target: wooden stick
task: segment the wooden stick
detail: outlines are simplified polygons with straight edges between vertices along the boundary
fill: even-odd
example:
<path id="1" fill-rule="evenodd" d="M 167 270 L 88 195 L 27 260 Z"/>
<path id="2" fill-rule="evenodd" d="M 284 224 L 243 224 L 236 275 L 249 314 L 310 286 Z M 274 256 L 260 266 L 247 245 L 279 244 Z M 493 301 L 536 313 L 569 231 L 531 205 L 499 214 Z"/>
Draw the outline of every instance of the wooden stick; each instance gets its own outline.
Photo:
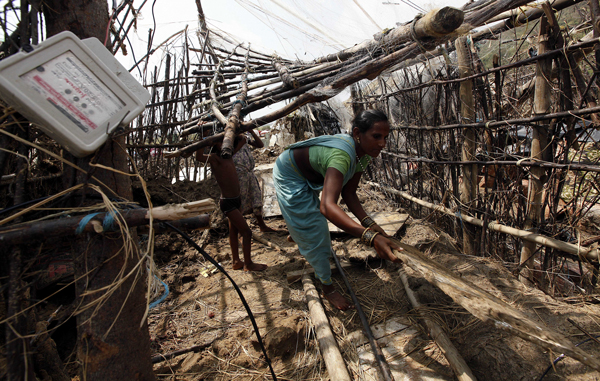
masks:
<path id="1" fill-rule="evenodd" d="M 538 167 L 532 167 L 529 172 L 529 190 L 527 196 L 527 206 L 524 225 L 524 231 L 538 231 L 534 228 L 539 225 L 543 217 L 542 201 L 544 184 L 546 182 L 545 169 Z M 550 112 L 552 108 L 551 98 L 552 92 L 552 86 L 550 82 L 552 67 L 552 59 L 545 59 L 536 62 L 536 75 L 533 114 L 544 114 Z M 534 266 L 534 257 L 537 247 L 536 242 L 526 241 L 521 248 L 519 265 L 520 269 L 519 280 L 526 284 L 531 285 L 532 274 Z M 532 129 L 531 148 L 531 161 L 543 160 L 545 155 L 544 151 L 549 150 L 548 144 L 550 131 L 545 124 L 541 123 Z M 538 51 L 540 55 L 554 48 L 554 39 L 550 40 L 552 29 L 552 22 L 544 15 L 541 20 L 538 41 Z M 541 4 L 546 12 L 552 12 L 548 3 Z"/>
<path id="2" fill-rule="evenodd" d="M 310 276 L 306 274 L 302 277 L 302 281 L 313 326 L 314 326 L 319 345 L 329 376 L 332 381 L 350 381 L 351 379 L 333 333 L 322 305 L 317 291 Z"/>
<path id="3" fill-rule="evenodd" d="M 75 235 L 76 230 L 85 216 L 74 217 L 16 225 L 0 229 L 0 246 L 14 245 L 38 239 L 46 239 L 63 236 Z M 214 202 L 210 199 L 187 204 L 168 205 L 152 209 L 136 209 L 120 211 L 119 218 L 123 219 L 128 227 L 147 225 L 151 213 L 156 221 L 171 221 L 194 217 L 207 212 L 214 210 Z M 94 217 L 82 228 L 82 232 L 103 233 L 101 232 L 119 230 L 115 223 L 110 222 L 110 226 L 102 226 L 109 213 L 100 213 Z M 210 215 L 200 216 L 200 225 L 209 226 Z"/>
<path id="4" fill-rule="evenodd" d="M 202 230 L 210 228 L 210 214 L 203 214 L 198 216 L 178 220 L 170 221 L 169 220 L 169 224 L 183 231 Z M 174 231 L 173 230 L 159 222 L 153 224 L 153 230 L 154 234 L 161 234 L 166 233 Z M 149 225 L 142 225 L 137 228 L 138 234 L 148 234 L 150 229 L 149 230 Z"/>
<path id="5" fill-rule="evenodd" d="M 596 370 L 600 370 L 600 361 L 574 345 L 565 337 L 550 327 L 542 326 L 512 306 L 475 285 L 456 275 L 438 263 L 430 259 L 423 253 L 413 247 L 394 240 L 403 250 L 393 252 L 406 265 L 418 272 L 427 280 L 438 287 L 460 305 L 476 317 L 485 322 L 489 322 L 500 328 L 508 331 L 519 337 L 556 353 L 563 353 Z"/>
<path id="6" fill-rule="evenodd" d="M 286 66 L 281 63 L 277 60 L 273 60 L 272 64 L 275 69 L 278 73 L 282 81 L 288 89 L 297 89 L 299 86 L 297 79 L 293 76 L 290 73 Z"/>
<path id="7" fill-rule="evenodd" d="M 434 160 L 426 158 L 406 156 L 385 151 L 381 151 L 381 155 L 391 156 L 400 159 L 399 162 L 425 163 L 445 165 L 467 165 L 490 166 L 510 166 L 533 167 L 564 169 L 572 171 L 597 172 L 600 172 L 600 166 L 591 163 L 587 164 L 581 164 L 576 162 L 568 161 L 564 163 L 557 163 L 545 161 L 532 161 L 528 159 L 522 159 L 518 161 L 514 160 L 489 160 L 483 161 L 475 160 L 471 161 L 451 160 Z"/>
<path id="8" fill-rule="evenodd" d="M 208 212 L 213 211 L 215 207 L 214 201 L 211 199 L 205 199 L 188 203 L 180 204 L 169 204 L 148 210 L 145 216 L 148 220 L 151 214 L 154 219 L 166 221 L 176 220 L 193 217 Z"/>
<path id="9" fill-rule="evenodd" d="M 445 332 L 435 321 L 420 313 L 419 312 L 421 305 L 416 296 L 410 287 L 407 276 L 404 270 L 402 268 L 398 271 L 404 287 L 405 291 L 413 307 L 419 314 L 421 318 L 425 323 L 429 331 L 429 334 L 444 354 L 456 376 L 459 381 L 473 381 L 477 379 L 472 373 L 470 369 L 462 357 Z"/>
<path id="10" fill-rule="evenodd" d="M 490 69 L 464 77 L 454 79 L 442 80 L 434 80 L 410 87 L 406 87 L 384 95 L 379 95 L 367 96 L 366 98 L 392 97 L 398 94 L 417 90 L 437 85 L 441 85 L 457 83 L 482 77 L 497 72 L 502 72 L 508 69 L 515 68 L 535 63 L 541 60 L 558 56 L 568 53 L 573 54 L 597 45 L 600 39 L 594 38 L 571 45 L 565 48 L 557 49 L 538 54 L 537 56 L 531 57 L 512 63 Z M 394 67 L 395 69 L 399 67 Z"/>
<path id="11" fill-rule="evenodd" d="M 477 165 L 462 165 L 462 172 L 463 180 L 460 186 L 460 201 L 463 206 L 462 211 L 466 214 L 470 213 L 469 207 L 474 199 L 477 191 L 477 177 L 478 169 Z M 461 121 L 474 121 L 475 117 L 475 103 L 473 91 L 473 80 L 461 82 L 459 92 L 460 103 L 461 107 L 460 112 Z M 463 36 L 455 40 L 459 74 L 461 78 L 470 77 L 473 73 L 472 64 L 472 55 L 467 44 L 467 38 Z M 464 137 L 461 152 L 462 161 L 472 161 L 475 159 L 476 143 L 477 139 L 474 128 L 466 128 L 462 131 Z M 475 256 L 476 250 L 475 237 L 476 233 L 473 225 L 467 225 L 462 228 L 463 238 L 463 248 L 465 252 Z"/>
<path id="12" fill-rule="evenodd" d="M 588 260 L 589 261 L 598 261 L 599 257 L 599 249 L 585 247 L 557 240 L 553 238 L 514 228 L 494 222 L 487 223 L 487 228 L 494 231 L 509 234 L 516 237 L 545 246 L 551 247 Z M 382 186 L 376 183 L 368 182 L 368 184 L 385 189 L 386 191 L 403 197 L 418 204 L 454 217 L 459 218 L 463 221 L 472 224 L 482 227 L 484 223 L 482 220 L 466 215 L 459 214 L 441 205 L 437 205 L 417 198 L 405 192 L 391 188 Z"/>
<path id="13" fill-rule="evenodd" d="M 263 237 L 254 232 L 252 232 L 252 238 L 257 241 L 267 246 L 275 249 L 281 252 L 282 253 L 287 254 L 287 251 L 280 246 L 274 243 L 267 240 Z"/>
<path id="14" fill-rule="evenodd" d="M 464 128 L 468 127 L 473 128 L 485 128 L 508 127 L 515 125 L 532 123 L 547 120 L 563 118 L 567 118 L 571 116 L 583 116 L 600 112 L 600 106 L 589 108 L 585 108 L 537 115 L 530 117 L 524 118 L 510 119 L 498 121 L 460 124 L 453 124 L 441 126 L 400 126 L 394 127 L 395 129 L 420 130 L 426 131 L 443 130 Z"/>
<path id="15" fill-rule="evenodd" d="M 248 89 L 247 80 L 249 69 L 248 63 L 249 47 L 246 54 L 246 64 L 244 73 L 242 76 L 242 90 L 236 98 L 226 125 L 222 148 L 221 149 L 221 158 L 228 159 L 233 156 L 234 144 L 234 139 L 238 133 L 240 121 L 240 114 L 242 107 L 245 103 Z"/>
<path id="16" fill-rule="evenodd" d="M 378 48 L 392 46 L 397 46 L 408 42 L 412 39 L 421 40 L 427 38 L 437 38 L 452 32 L 462 24 L 464 17 L 463 11 L 450 7 L 445 7 L 441 9 L 431 11 L 422 18 L 415 19 L 412 23 L 395 28 L 378 40 L 373 39 L 356 45 L 352 47 L 330 55 L 316 59 L 316 63 L 344 61 L 358 53 L 374 50 Z"/>
<path id="17" fill-rule="evenodd" d="M 197 345 L 187 348 L 176 350 L 172 352 L 163 355 L 159 354 L 152 356 L 151 360 L 153 364 L 168 360 L 174 357 L 191 352 L 198 352 L 207 348 L 211 346 L 216 339 L 215 339 L 208 343 Z"/>

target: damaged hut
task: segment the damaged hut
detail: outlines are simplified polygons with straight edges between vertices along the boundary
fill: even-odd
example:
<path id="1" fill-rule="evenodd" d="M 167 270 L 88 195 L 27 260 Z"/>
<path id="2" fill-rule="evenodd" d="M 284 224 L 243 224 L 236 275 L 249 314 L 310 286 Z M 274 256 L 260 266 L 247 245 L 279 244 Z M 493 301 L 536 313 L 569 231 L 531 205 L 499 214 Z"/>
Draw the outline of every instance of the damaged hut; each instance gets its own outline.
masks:
<path id="1" fill-rule="evenodd" d="M 146 51 L 140 54 L 130 42 L 143 15 L 161 21 L 148 1 L 24 1 L 4 1 L 0 70 L 0 97 L 3 109 L 0 133 L 0 380 L 290 379 L 294 380 L 449 379 L 470 380 L 558 379 L 588 380 L 600 378 L 598 289 L 600 226 L 599 152 L 600 8 L 598 1 L 557 0 L 536 3 L 520 0 L 474 1 L 458 7 L 444 6 L 399 22 L 356 44 L 310 60 L 267 52 L 209 24 L 200 0 L 193 2 L 198 31 L 184 28 L 163 41 L 155 41 L 156 27 L 149 30 Z M 390 130 L 384 150 L 364 169 L 357 192 L 366 212 L 401 249 L 393 252 L 396 263 L 383 260 L 363 240 L 330 223 L 332 282 L 355 305 L 352 311 L 339 311 L 315 285 L 313 271 L 286 230 L 273 185 L 273 163 L 288 145 L 308 138 L 351 132 L 351 119 L 370 108 L 387 114 Z M 263 272 L 232 271 L 230 228 L 216 203 L 227 188 L 196 153 L 207 152 L 227 161 L 235 154 L 236 138 L 253 133 L 264 147 L 250 150 L 263 204 L 262 216 L 247 217 L 252 233 L 252 259 L 269 265 Z M 261 2 L 239 0 L 236 6 L 267 13 Z M 293 1 L 271 1 L 291 14 Z M 378 20 L 356 1 L 352 2 L 376 25 Z M 353 206 L 339 201 L 340 208 L 348 213 Z"/>

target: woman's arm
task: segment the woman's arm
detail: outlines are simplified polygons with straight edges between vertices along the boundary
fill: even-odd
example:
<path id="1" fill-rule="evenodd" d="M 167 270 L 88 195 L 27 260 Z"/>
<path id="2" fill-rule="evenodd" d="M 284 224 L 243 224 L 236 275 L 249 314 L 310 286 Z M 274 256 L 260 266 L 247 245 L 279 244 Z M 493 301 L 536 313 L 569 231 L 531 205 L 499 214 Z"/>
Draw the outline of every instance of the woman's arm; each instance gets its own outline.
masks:
<path id="1" fill-rule="evenodd" d="M 247 140 L 244 135 L 240 135 L 238 140 L 236 146 L 234 147 L 233 154 L 237 153 L 244 145 L 245 143 L 246 145 Z"/>
<path id="2" fill-rule="evenodd" d="M 343 188 L 341 194 L 344 201 L 352 213 L 356 216 L 359 221 L 362 221 L 364 217 L 368 215 L 365 211 L 357 196 L 357 191 L 361 176 L 362 176 L 362 172 L 357 172 L 348 182 Z M 389 238 L 389 235 L 378 225 L 376 224 L 369 227 L 374 231 L 378 232 L 384 236 Z"/>
<path id="3" fill-rule="evenodd" d="M 339 206 L 337 202 L 342 191 L 343 179 L 343 174 L 338 170 L 332 167 L 327 169 L 323 185 L 321 197 L 320 210 L 323 215 L 336 226 L 352 235 L 360 237 L 364 230 L 364 228 L 352 220 Z"/>
<path id="4" fill-rule="evenodd" d="M 347 184 L 343 187 L 341 195 L 344 201 L 350 210 L 358 219 L 360 221 L 368 215 L 364 210 L 359 200 L 357 195 L 357 191 L 361 176 L 363 172 L 358 172 L 349 180 Z"/>
<path id="5" fill-rule="evenodd" d="M 204 149 L 203 148 L 196 151 L 196 160 L 203 164 L 204 165 L 206 164 L 209 158 L 209 155 L 207 155 L 204 153 Z"/>
<path id="6" fill-rule="evenodd" d="M 338 206 L 337 202 L 342 191 L 343 180 L 343 176 L 341 172 L 334 168 L 328 168 L 326 174 L 321 197 L 320 210 L 325 217 L 335 225 L 348 233 L 357 237 L 361 237 L 365 228 L 355 222 Z M 401 262 L 392 252 L 392 248 L 401 250 L 401 248 L 381 234 L 377 234 L 373 243 L 373 246 L 380 257 L 395 262 Z M 366 215 L 356 196 L 356 191 L 358 183 L 360 179 L 360 174 L 356 174 L 346 185 L 351 187 L 343 192 L 353 193 L 361 211 Z M 355 181 L 354 186 L 350 183 Z M 351 202 L 353 202 L 351 195 L 350 197 Z M 356 204 L 352 206 L 356 209 Z"/>

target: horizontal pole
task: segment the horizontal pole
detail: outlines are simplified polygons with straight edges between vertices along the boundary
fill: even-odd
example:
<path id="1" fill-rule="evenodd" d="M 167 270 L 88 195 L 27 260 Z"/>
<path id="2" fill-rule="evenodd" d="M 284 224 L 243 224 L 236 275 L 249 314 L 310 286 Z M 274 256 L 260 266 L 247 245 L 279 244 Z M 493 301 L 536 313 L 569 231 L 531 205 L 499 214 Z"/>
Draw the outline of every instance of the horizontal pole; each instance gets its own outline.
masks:
<path id="1" fill-rule="evenodd" d="M 153 222 L 183 220 L 178 224 L 189 229 L 194 225 L 193 229 L 209 227 L 211 215 L 203 214 L 214 209 L 214 204 L 207 203 L 201 207 L 197 207 L 196 203 L 172 205 L 150 209 L 135 209 L 119 211 L 117 217 L 108 213 L 100 213 L 82 222 L 88 216 L 81 216 L 20 224 L 0 229 L 0 246 L 10 246 L 43 239 L 47 240 L 51 238 L 70 236 L 83 233 L 100 233 L 119 230 L 118 220 L 125 223 L 127 228 L 147 225 L 150 219 L 150 214 L 154 215 Z"/>
<path id="2" fill-rule="evenodd" d="M 531 242 L 563 251 L 567 253 L 572 254 L 590 261 L 598 261 L 599 257 L 598 249 L 593 249 L 565 242 L 539 234 L 514 228 L 494 222 L 490 222 L 485 226 L 490 230 L 507 234 Z M 426 207 L 460 219 L 465 222 L 484 228 L 484 221 L 464 214 L 459 214 L 441 205 L 437 205 L 417 198 L 407 193 L 372 182 L 368 182 L 368 184 L 384 189 L 389 192 L 398 195 L 415 203 Z"/>

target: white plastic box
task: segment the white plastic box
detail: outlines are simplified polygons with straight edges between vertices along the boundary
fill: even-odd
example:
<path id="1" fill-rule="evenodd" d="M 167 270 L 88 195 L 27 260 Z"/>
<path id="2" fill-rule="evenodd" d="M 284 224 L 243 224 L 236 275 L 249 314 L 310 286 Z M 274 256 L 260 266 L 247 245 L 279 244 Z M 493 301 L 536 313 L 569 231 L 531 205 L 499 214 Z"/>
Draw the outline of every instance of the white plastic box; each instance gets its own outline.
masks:
<path id="1" fill-rule="evenodd" d="M 151 96 L 111 54 L 98 39 L 92 38 L 83 41 L 70 32 L 62 32 L 33 47 L 30 53 L 20 52 L 0 61 L 0 97 L 77 157 L 84 157 L 94 152 L 105 142 L 110 132 L 120 125 L 126 125 L 142 112 Z"/>

